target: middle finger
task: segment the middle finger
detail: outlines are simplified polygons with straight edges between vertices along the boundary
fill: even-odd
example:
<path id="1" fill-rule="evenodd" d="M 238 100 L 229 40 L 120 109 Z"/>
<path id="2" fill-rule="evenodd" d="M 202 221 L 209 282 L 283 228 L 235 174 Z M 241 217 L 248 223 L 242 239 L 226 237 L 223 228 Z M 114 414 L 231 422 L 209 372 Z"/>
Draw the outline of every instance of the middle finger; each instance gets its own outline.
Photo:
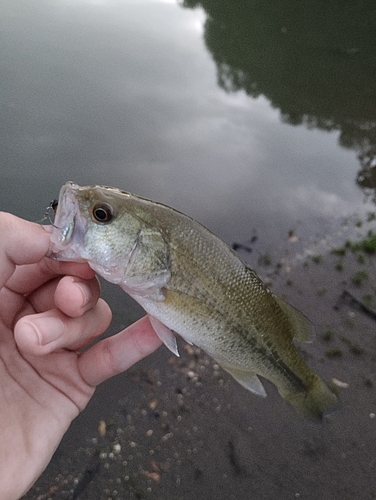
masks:
<path id="1" fill-rule="evenodd" d="M 80 277 L 84 279 L 91 279 L 96 273 L 91 269 L 87 263 L 66 262 L 56 261 L 46 257 L 38 263 L 22 265 L 17 266 L 13 274 L 6 284 L 8 288 L 12 291 L 23 295 L 27 295 L 55 278 L 65 275 L 72 275 Z"/>

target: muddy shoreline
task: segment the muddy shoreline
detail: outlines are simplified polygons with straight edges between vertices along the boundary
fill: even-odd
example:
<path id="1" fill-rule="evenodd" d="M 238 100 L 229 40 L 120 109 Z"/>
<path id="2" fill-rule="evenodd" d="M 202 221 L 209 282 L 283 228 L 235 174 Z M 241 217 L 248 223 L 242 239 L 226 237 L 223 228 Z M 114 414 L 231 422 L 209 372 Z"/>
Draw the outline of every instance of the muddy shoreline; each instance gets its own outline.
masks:
<path id="1" fill-rule="evenodd" d="M 104 500 L 119 499 L 187 500 L 192 498 L 226 500 L 350 499 L 376 499 L 376 481 L 375 437 L 376 431 L 376 319 L 359 305 L 374 313 L 376 309 L 375 255 L 365 252 L 362 260 L 357 252 L 334 253 L 329 251 L 319 254 L 310 251 L 303 257 L 264 262 L 257 270 L 268 281 L 275 292 L 303 311 L 316 324 L 317 334 L 313 344 L 299 344 L 299 348 L 308 365 L 339 387 L 341 407 L 320 425 L 302 421 L 278 395 L 272 384 L 264 383 L 269 396 L 264 400 L 248 393 L 201 351 L 179 342 L 181 358 L 175 358 L 163 347 L 127 372 L 101 385 L 86 409 L 73 423 L 45 472 L 24 499 Z M 121 293 L 111 288 L 103 292 L 115 311 L 114 325 L 122 326 L 135 320 L 143 312 Z"/>

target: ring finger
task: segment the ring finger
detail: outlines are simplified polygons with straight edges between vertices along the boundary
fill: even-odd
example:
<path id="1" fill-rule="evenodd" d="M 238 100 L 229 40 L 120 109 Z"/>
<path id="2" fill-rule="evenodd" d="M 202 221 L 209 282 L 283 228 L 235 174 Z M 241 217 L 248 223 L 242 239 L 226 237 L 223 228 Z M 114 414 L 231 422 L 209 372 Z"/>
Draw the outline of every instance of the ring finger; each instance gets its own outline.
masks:
<path id="1" fill-rule="evenodd" d="M 65 314 L 72 317 L 77 317 L 93 307 L 99 299 L 100 293 L 100 286 L 96 277 L 90 280 L 86 280 L 73 276 L 65 276 L 62 278 L 57 278 L 47 283 L 36 290 L 28 297 L 29 302 L 37 313 L 49 310 L 57 307 Z"/>

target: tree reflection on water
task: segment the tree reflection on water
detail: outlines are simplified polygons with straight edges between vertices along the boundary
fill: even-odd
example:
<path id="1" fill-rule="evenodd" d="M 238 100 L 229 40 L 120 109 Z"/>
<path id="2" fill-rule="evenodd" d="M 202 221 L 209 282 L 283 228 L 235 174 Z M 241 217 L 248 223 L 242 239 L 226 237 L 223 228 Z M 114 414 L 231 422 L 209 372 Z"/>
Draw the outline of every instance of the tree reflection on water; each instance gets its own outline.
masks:
<path id="1" fill-rule="evenodd" d="M 340 0 L 312 2 L 308 0 L 280 0 L 276 1 L 248 0 L 184 0 L 182 4 L 186 8 L 202 7 L 208 16 L 205 25 L 205 42 L 216 63 L 219 85 L 228 92 L 243 90 L 251 97 L 256 98 L 261 94 L 268 98 L 272 105 L 280 110 L 283 120 L 293 125 L 303 124 L 329 131 L 340 131 L 340 146 L 354 149 L 357 153 L 361 166 L 356 179 L 357 184 L 376 202 L 376 8 L 374 0 L 362 0 L 354 1 Z"/>

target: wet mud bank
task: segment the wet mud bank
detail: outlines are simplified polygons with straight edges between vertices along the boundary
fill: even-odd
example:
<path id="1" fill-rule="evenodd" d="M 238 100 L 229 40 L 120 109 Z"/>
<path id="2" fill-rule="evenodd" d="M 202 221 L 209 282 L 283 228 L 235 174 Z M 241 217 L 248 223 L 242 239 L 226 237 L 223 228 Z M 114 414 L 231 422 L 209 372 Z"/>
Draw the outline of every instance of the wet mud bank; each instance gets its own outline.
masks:
<path id="1" fill-rule="evenodd" d="M 247 392 L 200 350 L 179 342 L 181 358 L 176 358 L 163 347 L 127 372 L 101 385 L 87 408 L 73 423 L 45 472 L 24 499 L 107 500 L 129 499 L 186 500 L 193 498 L 230 500 L 345 499 L 376 499 L 376 465 L 374 441 L 376 430 L 376 281 L 375 276 L 376 254 L 371 248 L 352 245 L 344 240 L 340 245 L 323 248 L 315 245 L 299 253 L 291 245 L 283 258 L 260 260 L 253 265 L 275 292 L 305 313 L 317 327 L 316 338 L 312 344 L 299 344 L 299 349 L 308 365 L 338 389 L 341 407 L 319 424 L 305 422 L 281 399 L 272 385 L 265 381 L 268 398 L 261 399 Z M 121 293 L 112 288 L 104 291 L 115 312 L 114 328 L 132 322 L 141 312 Z M 364 242 L 372 233 L 367 233 L 358 242 Z M 294 243 L 294 234 L 288 236 Z"/>

